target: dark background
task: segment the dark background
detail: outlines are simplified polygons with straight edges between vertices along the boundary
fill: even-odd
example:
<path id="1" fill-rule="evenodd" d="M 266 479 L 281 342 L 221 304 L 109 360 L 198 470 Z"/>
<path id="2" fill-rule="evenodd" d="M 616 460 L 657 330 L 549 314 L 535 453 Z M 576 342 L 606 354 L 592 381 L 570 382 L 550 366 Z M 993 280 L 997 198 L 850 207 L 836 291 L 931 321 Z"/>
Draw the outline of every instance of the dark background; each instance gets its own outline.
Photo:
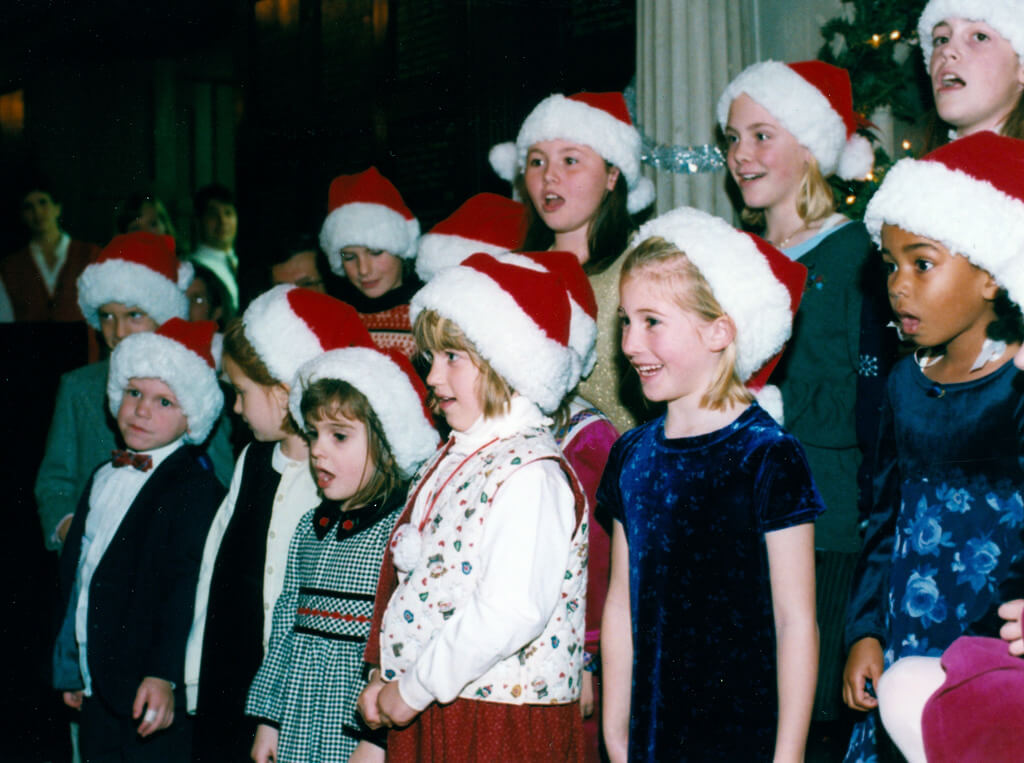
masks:
<path id="1" fill-rule="evenodd" d="M 166 203 L 178 229 L 179 252 L 191 251 L 194 242 L 191 198 L 195 189 L 214 180 L 235 189 L 238 200 L 240 273 L 253 291 L 265 273 L 271 244 L 281 232 L 318 232 L 326 211 L 327 188 L 333 177 L 375 165 L 397 185 L 425 231 L 475 192 L 510 190 L 490 169 L 486 156 L 492 144 L 513 139 L 523 118 L 540 99 L 553 92 L 621 90 L 632 80 L 635 57 L 635 0 L 140 0 L 4 0 L 0 17 L 0 255 L 16 250 L 26 241 L 17 211 L 27 179 L 44 176 L 63 204 L 62 227 L 75 238 L 105 244 L 114 234 L 114 207 L 135 190 L 153 191 Z M 56 611 L 55 554 L 44 550 L 32 492 L 60 373 L 86 363 L 84 329 L 81 325 L 17 324 L 0 326 L 0 414 L 6 433 L 0 470 L 5 517 L 0 620 L 2 761 L 67 761 L 69 713 L 49 686 L 50 654 L 60 613 Z"/>
<path id="2" fill-rule="evenodd" d="M 11 252 L 23 234 L 14 213 L 20 178 L 40 170 L 55 183 L 64 203 L 63 225 L 75 237 L 104 244 L 113 233 L 113 207 L 134 189 L 152 189 L 166 202 L 177 225 L 182 251 L 192 248 L 191 193 L 214 179 L 237 190 L 240 224 L 237 250 L 243 262 L 255 259 L 271 233 L 287 230 L 318 231 L 326 210 L 326 191 L 332 177 L 375 165 L 396 184 L 426 230 L 470 195 L 483 190 L 508 192 L 508 187 L 492 173 L 485 157 L 492 144 L 513 138 L 522 119 L 541 98 L 553 92 L 624 89 L 633 75 L 635 56 L 635 1 L 626 0 L 215 0 L 7 0 L 0 30 L 0 169 L 10 185 L 0 249 Z"/>

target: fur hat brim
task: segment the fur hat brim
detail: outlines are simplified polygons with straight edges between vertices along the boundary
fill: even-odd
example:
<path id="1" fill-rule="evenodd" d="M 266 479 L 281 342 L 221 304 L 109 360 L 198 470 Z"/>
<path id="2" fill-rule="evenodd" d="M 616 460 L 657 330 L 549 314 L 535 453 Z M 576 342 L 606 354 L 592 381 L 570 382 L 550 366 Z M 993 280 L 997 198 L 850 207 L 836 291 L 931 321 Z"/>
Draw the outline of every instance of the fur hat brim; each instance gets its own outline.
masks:
<path id="1" fill-rule="evenodd" d="M 221 412 L 224 400 L 216 373 L 205 360 L 175 340 L 153 333 L 140 333 L 126 337 L 116 347 L 111 357 L 107 385 L 107 394 L 111 413 L 116 419 L 128 381 L 133 378 L 152 378 L 161 380 L 172 390 L 188 421 L 188 431 L 185 437 L 186 442 L 197 444 L 204 442 L 209 435 Z"/>
<path id="2" fill-rule="evenodd" d="M 109 303 L 117 303 L 130 307 L 140 307 L 159 325 L 174 317 L 187 318 L 189 305 L 185 290 L 191 282 L 194 271 L 192 265 L 186 262 L 180 263 L 176 284 L 151 268 L 125 260 L 111 259 L 87 266 L 79 277 L 77 284 L 79 306 L 88 323 L 96 330 L 100 330 L 99 307 Z"/>
<path id="3" fill-rule="evenodd" d="M 289 409 L 295 422 L 302 422 L 301 402 L 304 391 L 313 383 L 322 379 L 336 379 L 349 383 L 365 396 L 383 428 L 389 449 L 400 471 L 407 479 L 436 449 L 440 438 L 427 416 L 421 399 L 413 387 L 407 374 L 391 359 L 377 350 L 357 347 L 330 351 L 314 358 L 301 366 L 289 396 Z"/>
<path id="4" fill-rule="evenodd" d="M 1015 276 L 1015 264 L 1024 260 L 1024 202 L 1011 197 L 988 183 L 936 161 L 907 158 L 896 163 L 888 172 L 882 184 L 866 208 L 864 222 L 876 245 L 881 245 L 881 229 L 884 224 L 894 225 L 904 230 L 939 242 L 953 253 L 962 255 L 994 277 L 1017 305 L 1024 305 L 1024 281 Z"/>
<path id="5" fill-rule="evenodd" d="M 341 276 L 345 276 L 340 249 L 349 246 L 362 246 L 375 250 L 386 251 L 399 258 L 406 259 L 415 257 L 420 228 L 417 218 L 407 218 L 385 205 L 361 202 L 354 202 L 335 208 L 325 219 L 319 237 L 321 247 L 328 258 L 332 271 Z"/>
<path id="6" fill-rule="evenodd" d="M 573 354 L 563 345 L 551 338 L 523 311 L 510 294 L 483 272 L 463 266 L 444 270 L 413 296 L 410 306 L 410 317 L 413 322 L 423 310 L 430 310 L 454 322 L 499 375 L 515 390 L 536 404 L 545 412 L 552 412 L 559 406 L 573 372 Z"/>

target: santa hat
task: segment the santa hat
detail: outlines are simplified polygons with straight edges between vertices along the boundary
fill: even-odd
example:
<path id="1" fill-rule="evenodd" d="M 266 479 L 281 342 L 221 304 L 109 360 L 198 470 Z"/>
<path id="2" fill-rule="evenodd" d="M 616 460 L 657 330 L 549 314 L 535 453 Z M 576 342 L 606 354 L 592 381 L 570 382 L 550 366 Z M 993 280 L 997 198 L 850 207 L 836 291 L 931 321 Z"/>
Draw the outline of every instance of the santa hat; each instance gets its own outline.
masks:
<path id="1" fill-rule="evenodd" d="M 471 197 L 447 218 L 441 221 L 420 238 L 416 263 L 416 271 L 422 281 L 427 282 L 442 269 L 459 264 L 473 253 L 480 252 L 498 254 L 516 249 L 521 245 L 526 231 L 526 208 L 522 203 L 493 193 L 480 193 Z"/>
<path id="2" fill-rule="evenodd" d="M 406 205 L 395 186 L 380 174 L 376 168 L 372 167 L 362 172 L 352 175 L 340 175 L 333 180 L 329 188 L 328 213 L 320 232 L 320 244 L 327 257 L 334 273 L 344 275 L 340 250 L 347 246 L 362 246 L 374 250 L 384 251 L 401 258 L 413 258 L 416 253 L 416 246 L 420 233 L 419 223 Z"/>
<path id="3" fill-rule="evenodd" d="M 731 105 L 740 94 L 746 94 L 764 108 L 816 158 L 823 176 L 834 174 L 846 180 L 864 178 L 872 168 L 874 155 L 869 141 L 857 133 L 859 118 L 853 109 L 850 79 L 847 70 L 819 61 L 807 61 L 789 64 L 769 60 L 747 67 L 726 88 L 718 102 L 717 116 L 720 127 L 725 130 Z"/>
<path id="4" fill-rule="evenodd" d="M 430 310 L 454 322 L 480 354 L 511 387 L 547 412 L 554 411 L 562 401 L 574 372 L 574 355 L 569 348 L 571 309 L 565 287 L 557 276 L 532 263 L 529 267 L 502 261 L 487 253 L 476 253 L 459 265 L 442 271 L 414 296 L 410 305 L 410 315 L 413 322 L 423 310 Z"/>
<path id="5" fill-rule="evenodd" d="M 100 329 L 98 310 L 102 305 L 112 302 L 142 308 L 158 325 L 174 317 L 187 318 L 189 302 L 184 292 L 194 277 L 191 263 L 180 262 L 175 255 L 174 237 L 146 232 L 131 232 L 114 237 L 95 261 L 84 269 L 77 282 L 78 300 L 80 308 L 88 323 L 95 329 Z"/>
<path id="6" fill-rule="evenodd" d="M 383 429 L 388 447 L 399 469 L 405 477 L 410 477 L 422 462 L 433 453 L 439 442 L 439 436 L 433 425 L 431 416 L 426 406 L 426 389 L 409 360 L 398 351 L 379 349 L 367 346 L 353 346 L 342 349 L 335 349 L 317 356 L 300 367 L 291 390 L 289 400 L 290 411 L 295 421 L 302 421 L 301 403 L 304 390 L 320 379 L 332 379 L 346 382 L 360 391 L 367 399 Z"/>
<path id="7" fill-rule="evenodd" d="M 576 256 L 570 252 L 547 251 L 539 252 L 510 253 L 500 257 L 504 261 L 529 267 L 538 266 L 557 275 L 561 280 L 570 302 L 571 316 L 569 346 L 574 355 L 573 373 L 566 392 L 572 391 L 581 380 L 589 376 L 596 363 L 596 344 L 598 304 L 591 285 Z"/>
<path id="8" fill-rule="evenodd" d="M 373 345 L 370 335 L 353 307 L 335 298 L 288 284 L 282 284 L 271 289 L 253 300 L 242 317 L 244 335 L 274 379 L 291 386 L 300 366 L 329 349 L 358 346 L 368 347 Z"/>
<path id="9" fill-rule="evenodd" d="M 569 96 L 554 94 L 542 100 L 526 118 L 514 143 L 505 143 L 494 146 L 489 153 L 490 164 L 499 176 L 511 182 L 523 170 L 529 147 L 541 141 L 561 139 L 589 146 L 603 158 L 619 168 L 628 186 L 627 209 L 632 215 L 653 204 L 655 193 L 653 183 L 641 175 L 641 136 L 632 123 L 624 97 L 619 92 L 591 93 L 584 92 Z"/>
<path id="10" fill-rule="evenodd" d="M 975 265 L 991 274 L 1018 305 L 1024 305 L 1024 279 L 1020 276 L 1024 261 L 1024 141 L 982 131 L 951 142 L 918 159 L 904 158 L 890 169 L 866 208 L 864 222 L 876 244 L 880 244 L 882 224 L 894 225 L 908 232 L 938 241 L 951 252 L 962 255 Z"/>
<path id="11" fill-rule="evenodd" d="M 641 226 L 634 240 L 638 242 L 658 236 L 676 246 L 701 273 L 724 312 L 732 319 L 736 329 L 736 374 L 757 396 L 759 401 L 777 420 L 781 421 L 781 397 L 776 388 L 764 386 L 780 358 L 784 346 L 791 334 L 792 321 L 800 302 L 807 277 L 806 267 L 792 260 L 762 238 L 736 229 L 724 220 L 693 208 L 681 207 L 664 214 Z"/>
<path id="12" fill-rule="evenodd" d="M 223 394 L 219 386 L 211 345 L 218 325 L 212 321 L 190 322 L 174 316 L 154 332 L 133 334 L 122 340 L 116 347 L 111 357 L 107 386 L 110 411 L 116 419 L 128 381 L 133 378 L 154 378 L 163 381 L 173 392 L 188 421 L 188 431 L 185 436 L 186 442 L 201 443 L 207 439 L 223 407 Z"/>
<path id="13" fill-rule="evenodd" d="M 951 18 L 960 18 L 968 20 L 985 22 L 1009 42 L 1020 59 L 1024 62 L 1024 0 L 931 0 L 925 7 L 918 21 L 917 30 L 926 69 L 929 67 L 933 49 L 933 30 L 938 24 Z"/>

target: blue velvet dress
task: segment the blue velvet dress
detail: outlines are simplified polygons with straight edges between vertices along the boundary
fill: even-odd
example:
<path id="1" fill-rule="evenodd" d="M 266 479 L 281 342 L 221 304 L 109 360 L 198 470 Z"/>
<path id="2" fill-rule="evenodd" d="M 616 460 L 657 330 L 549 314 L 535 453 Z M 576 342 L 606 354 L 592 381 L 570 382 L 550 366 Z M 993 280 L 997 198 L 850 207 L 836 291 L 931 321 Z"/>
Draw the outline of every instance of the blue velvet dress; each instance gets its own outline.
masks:
<path id="1" fill-rule="evenodd" d="M 634 655 L 629 760 L 769 760 L 773 752 L 777 712 L 774 628 L 764 533 L 812 521 L 824 509 L 799 443 L 755 403 L 724 429 L 691 438 L 665 439 L 663 416 L 625 434 L 613 447 L 597 498 L 623 525 L 628 542 Z"/>
<path id="2" fill-rule="evenodd" d="M 1009 362 L 992 374 L 971 382 L 941 385 L 929 380 L 910 357 L 896 364 L 889 378 L 879 440 L 873 507 L 855 577 L 846 630 L 847 647 L 864 637 L 875 637 L 882 643 L 886 668 L 900 657 L 915 655 L 939 656 L 961 634 L 996 636 L 1001 621 L 995 612 L 1002 601 L 1023 596 L 1022 577 L 1024 570 L 1024 520 L 1022 450 L 1024 427 L 1024 376 Z M 876 759 L 876 712 L 855 727 L 846 760 L 867 762 Z"/>

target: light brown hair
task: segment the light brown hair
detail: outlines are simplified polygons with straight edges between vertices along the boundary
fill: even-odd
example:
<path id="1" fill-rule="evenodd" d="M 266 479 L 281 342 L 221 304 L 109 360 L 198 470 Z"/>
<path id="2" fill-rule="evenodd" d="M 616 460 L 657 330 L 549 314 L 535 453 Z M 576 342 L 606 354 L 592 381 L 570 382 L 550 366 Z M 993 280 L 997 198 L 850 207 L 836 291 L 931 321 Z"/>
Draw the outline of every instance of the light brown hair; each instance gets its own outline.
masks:
<path id="1" fill-rule="evenodd" d="M 273 376 L 245 335 L 243 320 L 239 317 L 232 320 L 228 325 L 225 331 L 223 341 L 223 354 L 231 359 L 241 370 L 245 375 L 255 383 L 265 387 L 273 387 L 284 384 Z M 289 435 L 299 434 L 299 429 L 292 420 L 290 414 L 286 412 L 281 425 L 282 431 Z"/>
<path id="2" fill-rule="evenodd" d="M 484 417 L 491 418 L 507 413 L 514 392 L 507 381 L 496 372 L 455 323 L 431 310 L 424 310 L 417 317 L 412 329 L 419 352 L 432 356 L 437 352 L 452 351 L 466 352 L 481 375 L 477 392 L 482 405 Z M 427 401 L 435 415 L 439 410 L 432 390 Z"/>

